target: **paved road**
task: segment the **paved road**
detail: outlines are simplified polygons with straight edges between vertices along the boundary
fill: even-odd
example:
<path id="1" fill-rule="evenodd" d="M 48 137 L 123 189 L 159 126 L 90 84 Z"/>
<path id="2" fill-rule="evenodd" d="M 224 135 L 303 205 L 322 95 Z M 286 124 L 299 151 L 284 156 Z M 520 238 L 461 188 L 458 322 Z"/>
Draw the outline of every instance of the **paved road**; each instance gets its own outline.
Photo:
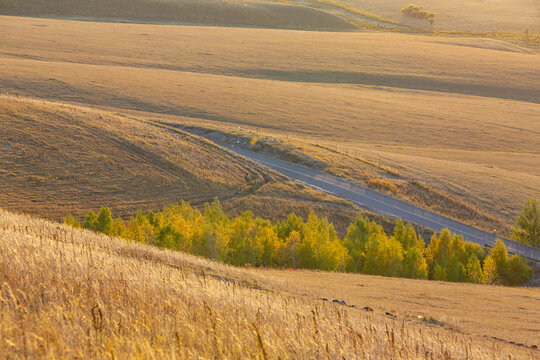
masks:
<path id="1" fill-rule="evenodd" d="M 495 235 L 475 228 L 410 204 L 379 193 L 354 183 L 305 167 L 239 148 L 226 147 L 230 150 L 249 159 L 281 173 L 294 181 L 300 182 L 312 188 L 326 192 L 348 200 L 358 205 L 374 212 L 400 218 L 407 222 L 414 223 L 438 231 L 447 228 L 453 232 L 463 235 L 465 239 L 483 246 L 495 246 Z M 511 252 L 540 262 L 540 250 L 507 239 L 501 238 L 510 253 Z"/>

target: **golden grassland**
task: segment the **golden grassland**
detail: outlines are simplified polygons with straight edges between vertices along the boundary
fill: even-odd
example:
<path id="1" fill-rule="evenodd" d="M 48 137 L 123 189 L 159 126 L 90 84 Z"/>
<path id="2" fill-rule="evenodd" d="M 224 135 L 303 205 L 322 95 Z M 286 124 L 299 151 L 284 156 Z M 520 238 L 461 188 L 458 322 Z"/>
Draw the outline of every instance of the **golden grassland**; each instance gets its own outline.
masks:
<path id="1" fill-rule="evenodd" d="M 2 280 L 0 291 L 0 356 L 12 358 L 194 358 L 224 357 L 229 358 L 393 358 L 535 359 L 539 351 L 530 347 L 538 330 L 539 313 L 532 303 L 537 300 L 538 290 L 450 284 L 443 297 L 453 293 L 455 299 L 436 302 L 443 284 L 424 281 L 413 282 L 365 276 L 302 271 L 297 272 L 238 269 L 179 253 L 127 242 L 0 210 L 0 272 Z M 422 321 L 399 309 L 394 319 L 384 315 L 407 298 L 423 297 L 432 299 L 422 308 L 425 315 L 435 309 L 448 314 L 448 321 L 496 313 L 501 322 L 494 327 L 492 321 L 470 332 L 466 329 L 440 326 L 432 319 Z M 369 293 L 370 298 L 353 308 L 318 299 L 319 293 L 331 298 L 341 296 L 346 284 L 351 291 L 346 300 L 355 301 L 355 293 Z M 490 304 L 478 309 L 479 314 L 463 314 L 462 310 L 478 299 Z M 360 310 L 364 305 L 373 307 L 373 313 Z M 508 343 L 516 337 L 523 347 Z M 504 341 L 482 336 L 493 333 Z M 410 290 L 421 288 L 426 292 L 418 294 Z M 506 338 L 504 333 L 513 329 L 512 337 Z M 522 304 L 525 309 L 513 310 Z M 360 284 L 368 287 L 361 292 Z M 497 297 L 504 291 L 504 298 Z"/>
<path id="2" fill-rule="evenodd" d="M 219 144 L 231 145 L 262 153 L 288 161 L 317 169 L 361 184 L 370 187 L 393 197 L 401 199 L 435 212 L 488 231 L 495 229 L 504 236 L 511 236 L 512 226 L 503 220 L 467 203 L 440 191 L 423 182 L 410 178 L 404 177 L 401 171 L 394 167 L 385 166 L 379 160 L 369 156 L 355 148 L 304 138 L 294 137 L 290 135 L 275 134 L 270 136 L 248 128 L 231 127 L 227 128 L 209 123 L 199 126 L 190 125 L 194 121 L 185 121 L 183 125 L 165 122 L 168 126 L 179 127 L 188 132 L 199 135 Z"/>
<path id="3" fill-rule="evenodd" d="M 490 39 L 453 38 L 385 33 L 336 33 L 224 28 L 97 23 L 2 17 L 0 67 L 0 88 L 5 91 L 68 102 L 83 103 L 127 112 L 136 111 L 152 119 L 189 124 L 210 123 L 222 127 L 245 127 L 268 135 L 301 139 L 306 143 L 333 148 L 337 145 L 362 158 L 399 173 L 404 181 L 422 181 L 439 192 L 508 224 L 516 217 L 525 199 L 537 195 L 540 183 L 539 125 L 538 121 L 540 85 L 539 56 L 518 46 Z M 355 161 L 341 171 L 352 175 L 371 165 Z M 324 156 L 333 161 L 329 151 Z"/>
<path id="4" fill-rule="evenodd" d="M 422 6 L 426 9 L 436 13 L 433 29 L 439 29 L 465 31 L 515 31 L 523 33 L 527 29 L 532 32 L 540 32 L 540 6 L 536 0 L 522 0 L 478 1 L 460 0 L 456 1 L 434 0 L 424 0 L 420 2 L 397 0 L 290 0 L 291 3 L 323 3 L 332 5 L 336 7 L 346 8 L 357 10 L 368 15 L 372 14 L 383 22 L 392 21 L 408 24 L 400 11 L 405 5 L 412 3 Z M 412 23 L 416 25 L 420 24 L 425 28 L 432 28 L 427 21 L 423 23 L 419 22 Z"/>
<path id="5" fill-rule="evenodd" d="M 87 20 L 91 19 L 100 21 L 121 21 L 204 24 L 213 25 L 281 28 L 289 28 L 337 30 L 352 30 L 357 28 L 343 19 L 330 13 L 307 7 L 261 0 L 256 1 L 214 0 L 185 0 L 163 1 L 139 0 L 95 0 L 90 3 L 84 0 L 56 1 L 47 0 L 24 2 L 13 0 L 0 0 L 0 13 L 8 15 L 20 15 L 56 17 L 60 16 Z"/>
<path id="6" fill-rule="evenodd" d="M 35 214 L 56 220 L 71 212 L 80 217 L 90 208 L 96 209 L 103 205 L 109 205 L 120 215 L 126 217 L 139 209 L 159 209 L 166 204 L 187 200 L 197 205 L 219 196 L 230 215 L 251 209 L 271 218 L 284 218 L 293 210 L 305 217 L 312 207 L 319 213 L 331 218 L 343 232 L 357 211 L 347 202 L 316 192 L 247 161 L 205 140 L 180 131 L 170 131 L 130 117 L 85 108 L 33 100 L 3 96 L 0 100 L 0 201 L 1 207 Z"/>

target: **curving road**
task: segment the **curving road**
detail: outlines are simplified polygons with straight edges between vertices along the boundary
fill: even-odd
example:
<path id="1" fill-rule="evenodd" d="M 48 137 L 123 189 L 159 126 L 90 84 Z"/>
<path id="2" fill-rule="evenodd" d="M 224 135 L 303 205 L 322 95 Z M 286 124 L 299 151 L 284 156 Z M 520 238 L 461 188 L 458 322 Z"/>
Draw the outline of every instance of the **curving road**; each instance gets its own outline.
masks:
<path id="1" fill-rule="evenodd" d="M 463 235 L 465 239 L 483 246 L 495 246 L 495 235 L 475 228 L 457 221 L 434 213 L 369 189 L 358 184 L 302 166 L 284 161 L 243 149 L 225 146 L 230 150 L 248 159 L 281 173 L 294 181 L 300 182 L 312 188 L 323 191 L 348 200 L 358 205 L 374 212 L 400 218 L 407 222 L 414 223 L 438 231 L 447 228 L 453 232 Z M 508 251 L 540 262 L 540 250 L 525 245 L 520 243 L 499 237 L 505 244 Z"/>

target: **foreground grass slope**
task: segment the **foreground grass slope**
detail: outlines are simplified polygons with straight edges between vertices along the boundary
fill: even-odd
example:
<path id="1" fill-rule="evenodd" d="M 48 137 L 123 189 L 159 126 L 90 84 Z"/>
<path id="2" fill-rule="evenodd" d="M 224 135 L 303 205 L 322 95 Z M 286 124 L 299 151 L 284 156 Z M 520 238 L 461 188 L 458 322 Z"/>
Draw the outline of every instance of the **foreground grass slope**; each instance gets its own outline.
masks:
<path id="1" fill-rule="evenodd" d="M 384 308 L 375 301 L 373 313 L 317 299 L 312 292 L 302 296 L 303 289 L 276 279 L 265 271 L 237 269 L 182 254 L 122 241 L 24 216 L 16 215 L 0 210 L 0 273 L 2 277 L 0 292 L 0 336 L 2 343 L 0 356 L 12 358 L 99 358 L 110 357 L 195 358 L 219 356 L 229 358 L 338 358 L 435 358 L 503 359 L 514 358 L 533 359 L 538 356 L 538 350 L 401 317 L 393 319 L 384 316 Z M 527 301 L 537 293 L 533 289 L 504 289 L 514 294 L 514 301 Z M 470 287 L 469 291 L 479 296 L 491 297 L 490 287 Z M 530 309 L 517 316 L 538 318 L 538 313 Z M 377 278 L 358 276 L 354 280 L 375 282 Z M 464 289 L 461 285 L 455 285 L 457 300 Z M 502 309 L 506 307 L 506 303 L 494 303 Z M 311 273 L 314 279 L 320 277 L 320 273 Z M 458 300 L 451 307 L 463 306 Z M 340 295 L 327 292 L 330 297 Z"/>
<path id="2" fill-rule="evenodd" d="M 107 204 L 123 217 L 141 208 L 158 209 L 172 201 L 189 200 L 196 204 L 211 200 L 218 196 L 223 200 L 226 209 L 231 215 L 250 208 L 271 217 L 284 217 L 291 211 L 307 214 L 311 205 L 328 216 L 344 223 L 354 216 L 354 209 L 346 203 L 290 182 L 285 178 L 247 161 L 205 140 L 180 131 L 170 131 L 130 117 L 91 109 L 5 96 L 0 98 L 0 201 L 2 207 L 58 219 L 71 212 L 82 217 L 81 211 Z M 331 215 L 339 208 L 343 213 Z"/>

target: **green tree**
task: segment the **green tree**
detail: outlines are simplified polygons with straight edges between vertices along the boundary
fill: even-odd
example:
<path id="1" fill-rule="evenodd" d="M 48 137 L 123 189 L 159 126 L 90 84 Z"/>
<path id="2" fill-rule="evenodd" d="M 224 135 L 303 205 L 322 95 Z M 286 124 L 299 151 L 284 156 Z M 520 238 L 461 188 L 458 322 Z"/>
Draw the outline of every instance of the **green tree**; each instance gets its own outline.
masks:
<path id="1" fill-rule="evenodd" d="M 515 255 L 508 259 L 507 264 L 506 276 L 505 283 L 511 286 L 518 286 L 529 280 L 532 274 L 532 270 L 527 264 L 523 258 L 517 255 Z"/>
<path id="2" fill-rule="evenodd" d="M 446 270 L 446 280 L 454 282 L 465 282 L 467 279 L 467 275 L 466 270 L 463 264 L 459 259 L 458 254 L 453 254 L 450 259 L 449 263 Z"/>
<path id="3" fill-rule="evenodd" d="M 262 251 L 260 244 L 255 242 L 254 236 L 257 229 L 257 224 L 256 224 L 251 211 L 246 211 L 232 221 L 231 225 L 230 242 L 229 241 L 230 246 L 228 254 L 228 261 L 235 265 L 244 265 L 248 263 L 254 266 L 259 262 Z"/>
<path id="4" fill-rule="evenodd" d="M 217 197 L 211 204 L 205 204 L 204 217 L 204 223 L 199 248 L 199 254 L 208 258 L 218 260 L 225 260 L 228 255 L 230 228 L 229 229 L 230 222 L 223 210 Z"/>
<path id="5" fill-rule="evenodd" d="M 420 238 L 417 242 L 417 246 L 412 246 L 407 249 L 403 253 L 403 275 L 408 278 L 427 279 L 428 275 L 426 258 L 424 256 L 424 242 Z"/>
<path id="6" fill-rule="evenodd" d="M 349 227 L 344 242 L 345 247 L 347 248 L 350 255 L 350 260 L 347 266 L 347 270 L 353 272 L 359 272 L 362 270 L 366 256 L 365 254 L 366 248 L 366 244 L 369 238 L 371 230 L 371 225 L 369 221 L 363 217 L 359 215 Z"/>
<path id="7" fill-rule="evenodd" d="M 446 281 L 447 277 L 446 272 L 438 263 L 435 263 L 432 277 L 433 280 L 444 281 Z"/>
<path id="8" fill-rule="evenodd" d="M 537 200 L 536 198 L 530 198 L 524 206 L 521 213 L 517 219 L 513 231 L 513 237 L 522 243 L 529 244 L 533 243 L 538 244 L 540 243 L 540 211 Z"/>
<path id="9" fill-rule="evenodd" d="M 160 229 L 156 240 L 155 245 L 166 248 L 188 252 L 191 252 L 191 248 L 187 239 L 179 232 L 169 223 Z"/>
<path id="10" fill-rule="evenodd" d="M 111 234 L 112 230 L 113 221 L 110 209 L 105 206 L 100 209 L 95 224 L 95 230 L 103 233 L 109 235 Z"/>
<path id="11" fill-rule="evenodd" d="M 362 272 L 369 274 L 388 276 L 401 276 L 403 271 L 403 250 L 400 242 L 393 237 L 388 237 L 379 225 L 372 233 L 369 240 L 366 245 L 366 260 Z"/>
<path id="12" fill-rule="evenodd" d="M 275 226 L 275 230 L 278 237 L 283 240 L 287 239 L 293 230 L 294 231 L 301 232 L 304 226 L 303 220 L 294 213 L 290 213 L 286 221 L 281 222 L 277 222 Z"/>
<path id="13" fill-rule="evenodd" d="M 85 220 L 83 224 L 83 228 L 91 230 L 95 230 L 96 224 L 96 217 L 94 212 L 92 211 L 94 210 L 90 210 L 87 215 Z"/>
<path id="14" fill-rule="evenodd" d="M 411 224 L 404 225 L 402 220 L 400 218 L 396 223 L 394 230 L 394 238 L 401 243 L 404 250 L 408 249 L 416 245 L 417 238 L 417 234 Z"/>

